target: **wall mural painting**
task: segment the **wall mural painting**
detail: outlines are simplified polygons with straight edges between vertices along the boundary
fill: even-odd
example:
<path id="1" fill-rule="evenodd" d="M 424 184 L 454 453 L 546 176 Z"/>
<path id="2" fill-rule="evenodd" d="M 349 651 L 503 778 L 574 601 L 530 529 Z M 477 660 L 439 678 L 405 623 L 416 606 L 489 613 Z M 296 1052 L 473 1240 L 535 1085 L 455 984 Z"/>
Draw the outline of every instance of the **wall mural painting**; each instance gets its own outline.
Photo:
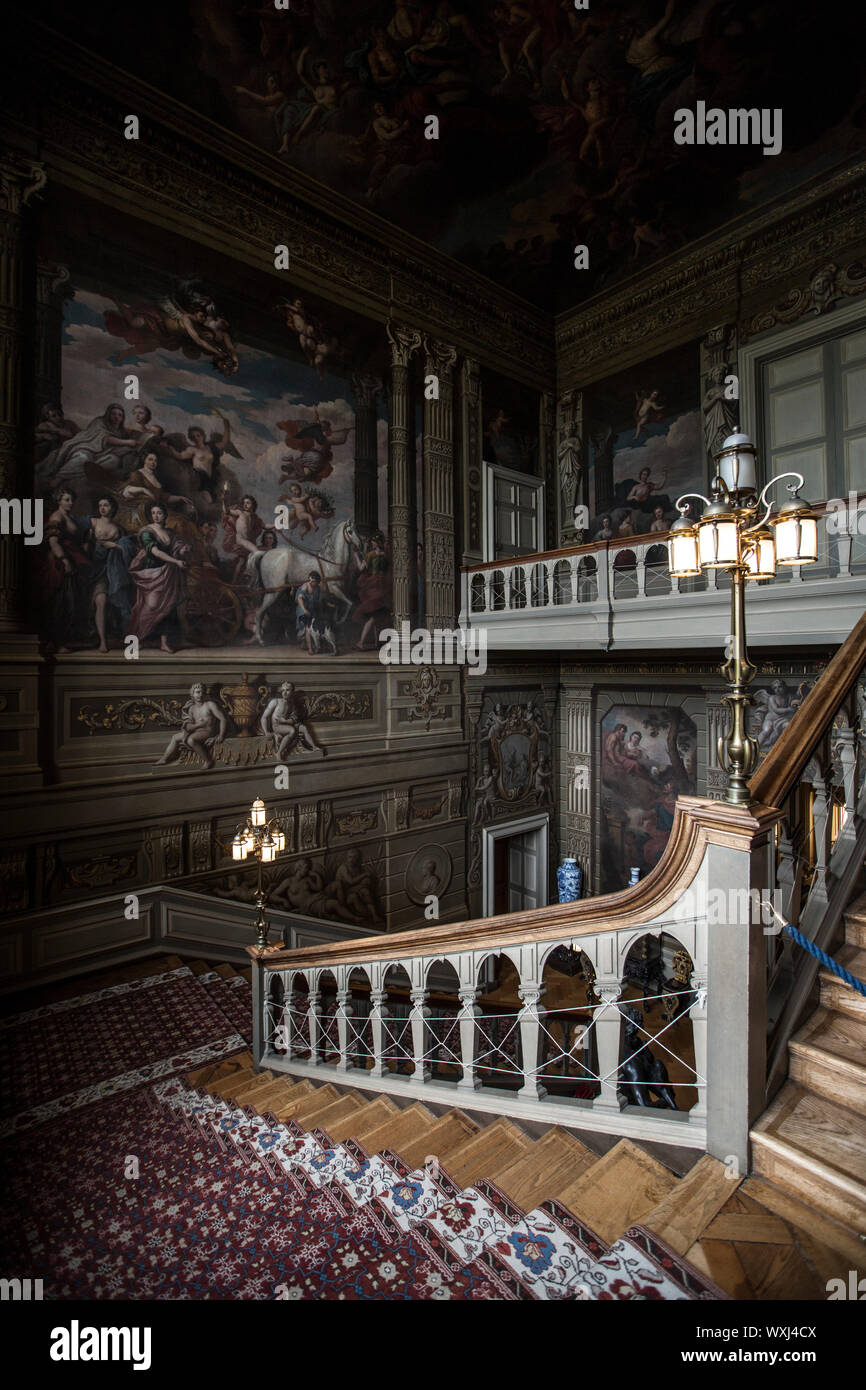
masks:
<path id="1" fill-rule="evenodd" d="M 862 149 L 864 137 L 862 39 L 858 7 L 831 0 L 820 9 L 773 0 L 640 0 L 596 0 L 579 8 L 570 0 L 354 0 L 349 7 L 322 0 L 245 4 L 238 0 L 188 0 L 165 8 L 156 26 L 150 9 L 41 0 L 43 21 L 182 100 L 187 107 L 236 130 L 280 160 L 457 256 L 497 282 L 552 308 L 564 309 L 723 223 Z M 784 112 L 780 146 L 765 157 L 760 143 L 676 143 L 675 112 L 705 108 L 763 108 Z M 588 247 L 588 266 L 575 271 L 576 245 Z M 435 139 L 428 137 L 430 118 L 439 121 Z"/>
<path id="2" fill-rule="evenodd" d="M 661 707 L 616 705 L 604 715 L 601 725 L 601 892 L 616 891 L 628 885 L 631 868 L 639 868 L 642 877 L 659 861 L 672 827 L 677 794 L 696 794 L 697 730 L 692 719 L 676 706 Z"/>
<path id="3" fill-rule="evenodd" d="M 665 531 L 676 517 L 675 500 L 686 491 L 706 491 L 703 426 L 699 398 L 699 366 L 697 345 L 687 345 L 636 368 L 620 373 L 591 388 L 587 395 L 590 472 L 590 526 L 588 539 L 604 540 Z M 692 502 L 696 516 L 702 504 Z"/>
<path id="4" fill-rule="evenodd" d="M 527 474 L 536 474 L 538 465 L 538 443 L 539 407 L 537 393 L 485 369 L 481 373 L 482 394 L 483 458 L 488 462 Z"/>
<path id="5" fill-rule="evenodd" d="M 63 401 L 46 406 L 35 434 L 36 483 L 46 505 L 45 540 L 38 552 L 33 588 L 45 641 L 55 650 L 121 651 L 126 634 L 162 651 L 260 644 L 302 649 L 309 657 L 375 643 L 375 628 L 386 621 L 391 607 L 390 549 L 383 533 L 362 536 L 354 521 L 354 417 L 349 382 L 332 372 L 339 345 L 297 301 L 274 306 L 285 317 L 293 352 L 303 351 L 304 363 L 236 341 L 232 327 L 201 283 L 186 279 L 166 297 L 113 297 L 80 288 L 66 305 L 62 359 Z M 139 398 L 125 401 L 125 378 L 138 378 Z"/>

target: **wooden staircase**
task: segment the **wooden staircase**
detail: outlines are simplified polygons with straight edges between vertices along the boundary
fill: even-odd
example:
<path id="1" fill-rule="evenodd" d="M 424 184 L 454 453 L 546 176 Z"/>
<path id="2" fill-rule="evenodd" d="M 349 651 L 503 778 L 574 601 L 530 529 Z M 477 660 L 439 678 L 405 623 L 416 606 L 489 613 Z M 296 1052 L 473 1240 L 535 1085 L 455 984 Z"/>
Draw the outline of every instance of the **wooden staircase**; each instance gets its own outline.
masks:
<path id="1" fill-rule="evenodd" d="M 807 1200 L 825 1214 L 848 1227 L 857 1235 L 866 1235 L 866 999 L 828 971 L 821 970 L 819 1007 L 789 1043 L 789 1078 L 752 1132 L 754 1171 L 788 1193 Z M 866 894 L 845 913 L 845 944 L 835 957 L 859 978 L 866 979 Z"/>

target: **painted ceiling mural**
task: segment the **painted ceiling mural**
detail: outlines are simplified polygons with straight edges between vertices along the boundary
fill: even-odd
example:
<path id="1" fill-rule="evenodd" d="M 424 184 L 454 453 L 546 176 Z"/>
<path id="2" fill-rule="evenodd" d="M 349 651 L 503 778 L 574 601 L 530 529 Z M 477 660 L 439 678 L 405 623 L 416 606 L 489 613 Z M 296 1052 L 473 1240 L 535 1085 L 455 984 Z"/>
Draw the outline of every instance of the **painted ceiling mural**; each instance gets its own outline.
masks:
<path id="1" fill-rule="evenodd" d="M 322 334 L 307 342 L 289 313 L 284 332 L 295 359 L 253 345 L 239 336 L 200 280 L 178 280 L 170 292 L 78 287 L 66 305 L 62 355 L 63 407 L 46 405 L 35 433 L 36 486 L 46 501 L 45 541 L 34 554 L 33 594 L 46 641 L 53 650 L 96 649 L 117 655 L 130 635 L 165 652 L 196 648 L 261 644 L 303 650 L 312 656 L 375 643 L 375 625 L 391 608 L 388 539 L 380 532 L 361 534 L 354 519 L 355 421 L 350 382 L 330 368 Z M 387 457 L 387 424 L 379 419 L 380 469 Z"/>
<path id="2" fill-rule="evenodd" d="M 863 148 L 866 110 L 858 7 L 832 0 L 820 7 L 774 0 L 662 0 L 634 5 L 598 0 L 580 9 L 570 0 L 354 0 L 348 8 L 331 0 L 294 0 L 283 10 L 264 0 L 193 0 L 170 6 L 113 6 L 46 0 L 39 13 L 70 36 L 311 175 L 526 296 L 550 307 L 565 308 L 755 205 L 767 201 Z M 771 157 L 754 145 L 679 145 L 674 142 L 674 112 L 702 101 L 708 107 L 782 109 L 782 149 Z M 574 246 L 588 246 L 589 269 L 574 270 Z M 438 116 L 438 139 L 425 138 L 425 121 Z"/>

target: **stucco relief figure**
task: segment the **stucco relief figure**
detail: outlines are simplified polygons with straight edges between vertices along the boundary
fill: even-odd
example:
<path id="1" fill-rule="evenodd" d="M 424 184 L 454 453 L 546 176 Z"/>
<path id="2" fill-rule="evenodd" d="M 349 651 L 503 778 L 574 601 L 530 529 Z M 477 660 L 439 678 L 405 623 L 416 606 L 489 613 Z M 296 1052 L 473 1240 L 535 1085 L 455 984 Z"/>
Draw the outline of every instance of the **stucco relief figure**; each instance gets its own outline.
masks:
<path id="1" fill-rule="evenodd" d="M 552 772 L 548 758 L 542 755 L 536 768 L 533 780 L 533 794 L 538 805 L 552 805 L 553 801 L 552 778 Z"/>
<path id="2" fill-rule="evenodd" d="M 301 702 L 292 682 L 283 682 L 280 687 L 278 695 L 269 701 L 262 715 L 261 722 L 262 732 L 269 737 L 274 736 L 278 761 L 283 759 L 298 745 L 302 752 L 312 752 L 324 757 L 325 751 L 318 743 L 305 722 Z"/>
<path id="3" fill-rule="evenodd" d="M 453 872 L 453 865 L 447 850 L 442 845 L 426 844 L 415 853 L 410 861 L 406 871 L 405 884 L 407 896 L 414 904 L 423 905 L 431 894 L 439 898 L 444 896 L 450 884 Z"/>
<path id="4" fill-rule="evenodd" d="M 190 697 L 183 706 L 182 713 L 183 722 L 180 731 L 173 735 L 162 757 L 157 760 L 157 765 L 165 765 L 175 761 L 179 756 L 182 745 L 199 754 L 208 769 L 214 765 L 213 746 L 224 739 L 227 727 L 226 716 L 216 702 L 207 697 L 204 683 L 196 682 L 190 687 Z"/>
<path id="5" fill-rule="evenodd" d="M 481 776 L 476 783 L 474 789 L 476 800 L 473 821 L 473 828 L 482 825 L 492 817 L 495 801 L 495 786 L 496 780 L 491 771 L 489 764 L 485 764 Z"/>
<path id="6" fill-rule="evenodd" d="M 378 922 L 382 920 L 374 895 L 376 888 L 376 879 L 374 874 L 364 866 L 361 850 L 354 848 L 348 852 L 345 862 L 337 869 L 333 882 L 329 887 L 341 906 L 347 913 Z"/>
<path id="7" fill-rule="evenodd" d="M 571 515 L 578 498 L 578 494 L 582 473 L 582 458 L 581 441 L 577 433 L 576 422 L 572 422 L 569 434 L 560 440 L 558 450 L 558 462 L 563 519 Z"/>
<path id="8" fill-rule="evenodd" d="M 312 916 L 338 918 L 343 916 L 342 906 L 330 887 L 326 888 L 324 877 L 308 858 L 303 858 L 290 866 L 287 874 L 271 892 L 271 901 L 274 906 L 288 908 Z"/>
<path id="9" fill-rule="evenodd" d="M 765 689 L 755 689 L 754 694 L 755 707 L 752 713 L 752 733 L 757 739 L 760 752 L 765 754 L 772 748 L 793 718 L 802 699 L 793 698 L 784 681 L 778 679 L 772 683 L 769 692 Z"/>
<path id="10" fill-rule="evenodd" d="M 707 374 L 706 387 L 702 401 L 705 443 L 707 454 L 710 459 L 720 449 L 724 440 L 738 428 L 738 410 L 737 401 L 726 396 L 726 381 L 730 374 L 728 366 L 723 363 L 716 366 Z"/>

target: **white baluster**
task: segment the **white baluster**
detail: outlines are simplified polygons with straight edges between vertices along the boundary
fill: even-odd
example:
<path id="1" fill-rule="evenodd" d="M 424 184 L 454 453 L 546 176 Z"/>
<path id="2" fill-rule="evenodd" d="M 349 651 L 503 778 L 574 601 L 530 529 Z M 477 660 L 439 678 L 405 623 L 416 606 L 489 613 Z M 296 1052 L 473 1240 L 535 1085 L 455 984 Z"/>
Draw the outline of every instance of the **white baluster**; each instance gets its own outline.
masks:
<path id="1" fill-rule="evenodd" d="M 542 606 L 551 607 L 555 606 L 555 576 L 556 560 L 545 560 L 542 567 L 543 573 L 546 577 L 546 603 L 544 592 L 542 592 Z"/>
<path id="2" fill-rule="evenodd" d="M 339 1072 L 347 1072 L 353 1069 L 354 1061 L 349 1055 L 349 1042 L 350 1020 L 353 1013 L 350 1001 L 352 996 L 348 990 L 338 990 L 337 997 L 336 1017 L 338 1037 L 339 1058 L 336 1069 Z"/>
<path id="3" fill-rule="evenodd" d="M 643 546 L 638 548 L 635 553 L 636 557 L 636 569 L 637 591 L 638 597 L 646 597 L 646 558 L 648 551 L 648 547 Z"/>
<path id="4" fill-rule="evenodd" d="M 489 613 L 493 611 L 493 570 L 488 570 L 484 572 L 483 584 L 484 582 L 484 613 Z"/>
<path id="5" fill-rule="evenodd" d="M 570 583 L 569 603 L 574 604 L 580 602 L 579 581 L 579 574 L 580 556 L 574 555 L 569 557 Z"/>
<path id="6" fill-rule="evenodd" d="M 459 1017 L 459 1024 L 462 1076 L 458 1083 L 459 1088 L 473 1090 L 480 1089 L 482 1083 L 477 1077 L 475 1065 L 476 1039 L 476 1020 L 480 1017 L 482 1012 L 476 1003 L 479 991 L 476 987 L 460 988 L 459 995 L 461 1006 Z"/>
<path id="7" fill-rule="evenodd" d="M 370 1014 L 374 1063 L 369 1076 L 378 1078 L 389 1074 L 385 1059 L 386 1046 L 385 1041 L 385 1028 L 390 1015 L 386 1007 L 387 995 L 384 990 L 370 992 L 371 1012 Z"/>
<path id="8" fill-rule="evenodd" d="M 599 976 L 594 983 L 594 990 L 601 1002 L 601 1007 L 596 1008 L 594 1014 L 598 1064 L 598 1073 L 602 1080 L 600 1094 L 592 1100 L 593 1110 L 620 1112 L 622 1108 L 617 1092 L 618 1080 L 621 1016 L 615 1002 L 619 999 L 621 988 L 619 980 L 615 977 Z"/>
<path id="9" fill-rule="evenodd" d="M 409 1080 L 415 1084 L 425 1084 L 431 1079 L 431 1069 L 429 1063 L 424 1059 L 428 1030 L 427 1021 L 431 1015 L 430 1009 L 426 1007 L 428 993 L 426 989 L 411 990 L 410 996 L 412 1007 L 409 1015 L 412 1035 L 413 1057 L 415 1068 Z"/>
<path id="10" fill-rule="evenodd" d="M 840 830 L 839 838 L 852 839 L 855 835 L 856 795 L 858 751 L 854 730 L 848 726 L 847 723 L 836 731 L 834 750 L 841 764 L 843 779 L 845 806 L 844 823 Z"/>
<path id="11" fill-rule="evenodd" d="M 541 1100 L 548 1094 L 537 1078 L 542 1065 L 542 1046 L 543 1036 L 540 1025 L 547 1011 L 539 1007 L 539 1002 L 545 990 L 544 986 L 534 982 L 522 982 L 517 992 L 524 1006 L 518 1014 L 523 1062 L 523 1085 L 519 1092 L 520 1097 Z"/>
<path id="12" fill-rule="evenodd" d="M 510 610 L 512 605 L 513 575 L 513 567 L 507 567 L 503 570 L 504 584 L 504 606 L 506 610 Z"/>
<path id="13" fill-rule="evenodd" d="M 308 1026 L 310 1042 L 310 1061 L 312 1065 L 319 1065 L 320 1061 L 319 1054 L 320 1036 L 320 1017 L 321 994 L 316 990 L 310 990 L 308 1005 Z"/>

